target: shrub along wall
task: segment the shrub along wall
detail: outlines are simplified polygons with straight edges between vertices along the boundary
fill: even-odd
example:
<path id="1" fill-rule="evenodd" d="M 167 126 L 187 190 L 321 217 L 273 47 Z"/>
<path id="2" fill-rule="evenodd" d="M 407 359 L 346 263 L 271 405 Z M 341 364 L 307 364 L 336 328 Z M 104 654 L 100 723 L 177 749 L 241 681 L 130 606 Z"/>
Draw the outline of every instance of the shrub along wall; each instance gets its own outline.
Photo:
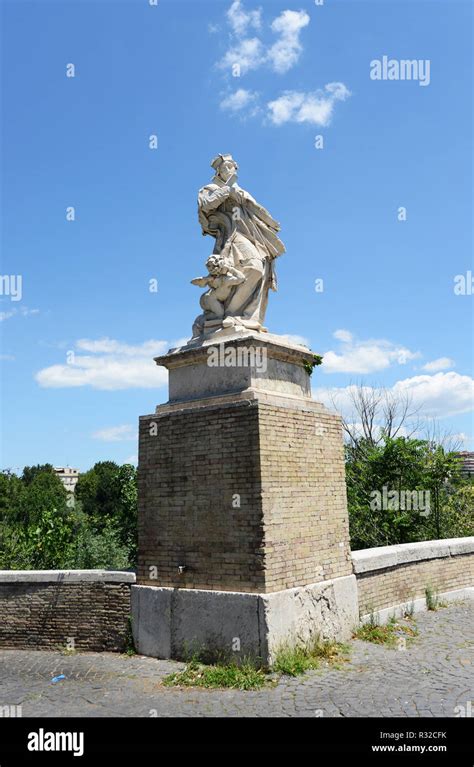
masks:
<path id="1" fill-rule="evenodd" d="M 433 592 L 446 595 L 451 599 L 474 597 L 474 537 L 440 540 L 373 548 L 352 552 L 353 564 L 358 586 L 359 609 L 361 617 L 397 606 L 424 601 L 426 589 L 430 588 Z M 415 608 L 422 606 L 418 603 Z"/>
<path id="2" fill-rule="evenodd" d="M 129 631 L 130 601 L 130 589 L 135 580 L 134 573 L 96 570 L 58 571 L 0 571 L 0 648 L 36 649 L 71 648 L 94 651 L 122 651 L 126 649 Z"/>

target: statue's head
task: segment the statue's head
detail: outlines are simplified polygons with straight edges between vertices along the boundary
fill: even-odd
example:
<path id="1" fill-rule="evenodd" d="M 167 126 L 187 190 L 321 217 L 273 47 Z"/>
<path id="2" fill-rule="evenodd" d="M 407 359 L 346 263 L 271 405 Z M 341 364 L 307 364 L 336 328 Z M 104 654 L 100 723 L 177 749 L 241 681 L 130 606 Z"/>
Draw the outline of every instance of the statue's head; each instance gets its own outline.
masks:
<path id="1" fill-rule="evenodd" d="M 210 255 L 206 262 L 206 266 L 208 271 L 211 275 L 216 276 L 220 273 L 222 263 L 222 259 L 220 256 Z"/>
<path id="2" fill-rule="evenodd" d="M 238 167 L 237 163 L 230 154 L 218 154 L 211 163 L 211 167 L 215 170 L 217 176 L 218 176 L 225 182 L 229 180 L 233 175 L 237 173 Z"/>

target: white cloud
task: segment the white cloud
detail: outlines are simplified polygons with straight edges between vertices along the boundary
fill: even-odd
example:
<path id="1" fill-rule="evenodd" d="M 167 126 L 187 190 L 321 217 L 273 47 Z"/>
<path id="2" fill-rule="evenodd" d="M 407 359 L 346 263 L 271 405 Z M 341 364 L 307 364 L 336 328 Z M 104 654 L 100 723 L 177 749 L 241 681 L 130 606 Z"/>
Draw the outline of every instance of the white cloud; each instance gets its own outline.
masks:
<path id="1" fill-rule="evenodd" d="M 285 334 L 278 337 L 284 339 L 289 343 L 310 347 L 310 343 L 307 338 L 300 335 L 294 334 Z"/>
<path id="2" fill-rule="evenodd" d="M 474 378 L 453 372 L 439 373 L 433 375 L 415 376 L 398 381 L 392 387 L 387 389 L 388 393 L 403 400 L 408 396 L 413 410 L 420 408 L 417 415 L 423 418 L 443 418 L 467 413 L 474 409 Z M 313 390 L 313 395 L 316 400 L 322 402 L 332 409 L 336 403 L 338 411 L 349 417 L 354 410 L 351 395 L 358 387 L 354 385 L 344 387 L 323 387 Z M 363 387 L 369 394 L 374 387 Z"/>
<path id="3" fill-rule="evenodd" d="M 231 30 L 230 43 L 225 54 L 216 66 L 221 69 L 232 71 L 233 77 L 241 76 L 265 66 L 279 74 L 285 74 L 297 64 L 303 51 L 303 46 L 300 39 L 302 30 L 310 24 L 310 16 L 305 10 L 284 10 L 270 23 L 271 30 L 278 38 L 272 43 L 263 42 L 261 36 L 250 35 L 251 30 L 260 30 L 262 26 L 262 9 L 249 11 L 245 10 L 240 0 L 234 0 L 227 12 L 226 17 Z M 267 103 L 268 118 L 274 125 L 281 125 L 287 122 L 305 123 L 325 127 L 330 123 L 336 102 L 346 100 L 351 94 L 343 83 L 333 82 L 327 84 L 324 88 L 313 92 L 285 91 L 275 99 Z M 248 116 L 254 116 L 262 110 L 255 107 L 255 94 L 240 88 L 236 93 L 225 98 L 220 107 L 231 112 L 242 112 L 249 107 L 254 107 Z"/>
<path id="4" fill-rule="evenodd" d="M 221 102 L 221 109 L 233 112 L 238 112 L 250 106 L 255 104 L 259 94 L 241 88 L 232 94 L 225 97 Z"/>
<path id="5" fill-rule="evenodd" d="M 138 455 L 134 454 L 125 459 L 124 463 L 129 464 L 135 465 L 135 467 L 138 463 Z"/>
<path id="6" fill-rule="evenodd" d="M 126 424 L 118 426 L 105 428 L 97 431 L 92 434 L 92 438 L 108 442 L 123 441 L 136 440 L 138 436 L 137 429 L 129 424 Z"/>
<path id="7" fill-rule="evenodd" d="M 14 316 L 21 316 L 25 317 L 33 315 L 39 314 L 40 310 L 38 309 L 29 309 L 26 307 L 21 307 L 17 308 L 14 308 L 8 311 L 4 312 L 0 312 L 0 321 L 4 321 Z"/>
<path id="8" fill-rule="evenodd" d="M 189 336 L 187 337 L 183 337 L 178 339 L 174 341 L 172 347 L 170 348 L 176 349 L 174 348 L 179 348 L 186 345 L 189 341 Z"/>
<path id="9" fill-rule="evenodd" d="M 80 350 L 95 353 L 114 354 L 118 354 L 135 357 L 140 356 L 157 356 L 167 352 L 169 346 L 167 341 L 161 341 L 151 340 L 144 342 L 140 345 L 128 345 L 106 337 L 106 338 L 96 340 L 86 339 L 79 339 L 76 343 L 76 348 Z"/>
<path id="10" fill-rule="evenodd" d="M 470 436 L 463 432 L 459 432 L 451 435 L 451 440 L 456 443 L 457 442 L 462 444 L 460 445 L 462 445 L 469 442 L 470 440 Z"/>
<path id="11" fill-rule="evenodd" d="M 455 366 L 455 362 L 450 358 L 446 357 L 442 357 L 434 360 L 423 365 L 421 369 L 422 369 L 428 372 L 436 372 L 448 369 Z"/>
<path id="12" fill-rule="evenodd" d="M 352 396 L 360 387 L 364 392 L 368 394 L 372 391 L 372 387 L 368 386 L 359 387 L 353 384 L 345 387 L 319 387 L 312 390 L 312 395 L 318 402 L 322 402 L 327 407 L 332 410 L 336 407 L 338 412 L 344 415 L 345 418 L 352 418 L 354 410 Z"/>
<path id="13" fill-rule="evenodd" d="M 248 27 L 252 27 L 258 29 L 261 25 L 261 16 L 262 10 L 260 9 L 249 11 L 244 10 L 241 0 L 234 0 L 226 14 L 229 23 L 233 31 L 237 35 L 242 35 L 246 33 Z"/>
<path id="14" fill-rule="evenodd" d="M 320 126 L 327 126 L 331 120 L 336 102 L 345 100 L 350 96 L 350 92 L 343 83 L 329 83 L 322 89 L 308 93 L 293 91 L 286 91 L 274 101 L 270 101 L 267 105 L 271 122 L 278 126 L 288 122 L 305 123 Z"/>
<path id="15" fill-rule="evenodd" d="M 150 340 L 135 346 L 124 344 L 113 339 L 106 338 L 98 340 L 82 339 L 76 343 L 74 353 L 65 364 L 56 364 L 40 370 L 34 377 L 40 386 L 47 388 L 78 387 L 87 386 L 101 390 L 120 390 L 130 388 L 156 388 L 166 384 L 168 376 L 164 368 L 156 366 L 153 357 L 165 353 L 171 345 L 164 341 Z M 81 351 L 91 352 L 91 354 L 80 354 Z"/>
<path id="16" fill-rule="evenodd" d="M 272 30 L 280 35 L 280 39 L 272 45 L 268 51 L 267 56 L 275 72 L 281 74 L 285 73 L 295 65 L 298 61 L 302 51 L 302 45 L 299 38 L 301 30 L 310 23 L 310 16 L 304 11 L 299 11 L 285 10 L 273 21 L 271 26 Z"/>
<path id="17" fill-rule="evenodd" d="M 241 76 L 245 74 L 249 71 L 257 69 L 265 63 L 266 58 L 264 46 L 260 40 L 255 37 L 241 40 L 233 47 L 229 49 L 224 57 L 217 65 L 221 68 L 227 68 L 231 69 L 238 64 Z"/>
<path id="18" fill-rule="evenodd" d="M 414 405 L 422 405 L 424 413 L 427 417 L 435 417 L 442 418 L 448 415 L 455 415 L 470 412 L 474 407 L 474 378 L 451 371 L 447 373 L 440 372 L 433 375 L 421 375 L 399 381 L 392 387 L 395 394 L 407 394 L 411 396 Z"/>
<path id="19" fill-rule="evenodd" d="M 268 64 L 276 73 L 283 74 L 290 70 L 298 61 L 303 49 L 300 39 L 301 30 L 310 23 L 310 16 L 304 11 L 298 11 L 286 10 L 273 20 L 270 29 L 280 37 L 274 43 L 268 46 L 263 43 L 260 37 L 244 37 L 252 29 L 261 29 L 261 9 L 250 11 L 245 11 L 240 0 L 235 0 L 230 7 L 226 14 L 228 23 L 231 28 L 232 45 L 223 58 L 218 62 L 217 67 L 224 69 L 232 69 L 238 64 L 240 68 L 240 76 Z"/>
<path id="20" fill-rule="evenodd" d="M 363 424 L 359 421 L 357 422 L 348 422 L 348 427 L 353 435 L 358 438 L 365 436 Z M 383 428 L 382 424 L 374 424 L 372 431 L 374 438 L 378 440 L 383 436 Z M 397 430 L 397 437 L 407 437 L 412 435 L 412 428 L 409 429 L 404 426 L 400 426 Z M 339 412 L 341 412 L 339 405 L 339 399 L 335 400 L 335 404 Z M 330 408 L 334 410 L 334 406 L 332 403 L 328 403 Z M 420 439 L 424 438 L 420 434 Z"/>
<path id="21" fill-rule="evenodd" d="M 324 357 L 322 369 L 323 373 L 346 373 L 365 374 L 385 370 L 393 364 L 402 365 L 420 356 L 418 352 L 412 352 L 407 348 L 383 339 L 370 339 L 366 341 L 355 340 L 352 334 L 346 330 L 336 330 L 333 336 L 341 342 L 341 349 L 337 351 L 330 350 L 324 353 Z"/>
<path id="22" fill-rule="evenodd" d="M 341 330 L 337 330 L 333 333 L 333 337 L 343 342 L 349 343 L 352 341 L 353 337 L 352 333 L 344 329 L 339 329 Z"/>

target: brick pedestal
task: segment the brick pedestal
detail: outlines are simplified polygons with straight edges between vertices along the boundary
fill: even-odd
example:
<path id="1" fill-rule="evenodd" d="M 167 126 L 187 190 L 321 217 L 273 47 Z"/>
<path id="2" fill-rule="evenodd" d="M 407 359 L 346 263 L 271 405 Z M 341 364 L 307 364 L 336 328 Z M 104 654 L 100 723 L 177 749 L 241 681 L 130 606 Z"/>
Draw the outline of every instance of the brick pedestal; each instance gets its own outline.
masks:
<path id="1" fill-rule="evenodd" d="M 140 652 L 163 657 L 182 657 L 189 648 L 222 652 L 238 646 L 237 654 L 254 654 L 269 660 L 281 644 L 307 641 L 317 634 L 333 638 L 347 636 L 357 620 L 356 591 L 350 556 L 343 448 L 340 419 L 311 398 L 307 366 L 314 358 L 306 348 L 293 346 L 269 334 L 251 334 L 222 341 L 220 352 L 230 349 L 229 355 L 219 354 L 220 365 L 214 368 L 208 364 L 215 344 L 172 352 L 156 361 L 170 370 L 170 402 L 140 420 L 139 471 L 139 570 L 131 601 L 135 604 L 136 641 Z M 244 348 L 260 351 L 240 367 L 224 364 Z"/>

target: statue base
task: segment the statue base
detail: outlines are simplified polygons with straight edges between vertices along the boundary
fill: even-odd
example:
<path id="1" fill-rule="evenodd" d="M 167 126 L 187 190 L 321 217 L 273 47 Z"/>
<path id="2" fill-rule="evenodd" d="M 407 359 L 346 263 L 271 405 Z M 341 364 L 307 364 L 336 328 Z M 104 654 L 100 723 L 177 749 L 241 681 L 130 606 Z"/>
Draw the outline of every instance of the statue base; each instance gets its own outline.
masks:
<path id="1" fill-rule="evenodd" d="M 167 368 L 169 372 L 169 403 L 239 392 L 251 389 L 300 396 L 311 398 L 310 378 L 307 367 L 314 364 L 314 355 L 307 347 L 289 343 L 286 338 L 266 332 L 257 332 L 242 328 L 237 331 L 233 328 L 222 328 L 209 337 L 190 342 L 184 346 L 172 349 L 165 355 L 155 358 L 156 363 Z"/>
<path id="2" fill-rule="evenodd" d="M 260 332 L 268 332 L 267 328 L 263 327 L 260 322 L 253 320 L 248 320 L 240 318 L 227 317 L 223 319 L 208 320 L 204 322 L 204 328 L 203 339 L 208 339 L 212 336 L 222 338 L 233 333 L 242 333 L 248 330 Z M 195 341 L 199 342 L 199 337 Z"/>
<path id="3" fill-rule="evenodd" d="M 139 654 L 165 659 L 189 660 L 194 654 L 210 662 L 217 660 L 244 661 L 250 658 L 259 660 L 270 667 L 283 647 L 310 646 L 316 641 L 336 640 L 343 641 L 350 639 L 359 620 L 356 576 L 350 575 L 332 580 L 271 593 L 253 593 L 132 585 L 132 621 L 134 644 Z"/>
<path id="4" fill-rule="evenodd" d="M 325 638 L 346 639 L 356 622 L 357 598 L 350 554 L 341 419 L 311 398 L 309 370 L 315 359 L 311 351 L 272 334 L 246 331 L 217 344 L 209 340 L 175 349 L 155 361 L 169 370 L 170 386 L 169 402 L 157 407 L 155 413 L 140 418 L 139 469 L 139 562 L 133 609 L 136 645 L 139 652 L 164 657 L 184 657 L 186 650 L 237 653 L 230 640 L 239 640 L 242 654 L 255 654 L 268 663 L 279 645 L 305 643 L 318 634 Z"/>

